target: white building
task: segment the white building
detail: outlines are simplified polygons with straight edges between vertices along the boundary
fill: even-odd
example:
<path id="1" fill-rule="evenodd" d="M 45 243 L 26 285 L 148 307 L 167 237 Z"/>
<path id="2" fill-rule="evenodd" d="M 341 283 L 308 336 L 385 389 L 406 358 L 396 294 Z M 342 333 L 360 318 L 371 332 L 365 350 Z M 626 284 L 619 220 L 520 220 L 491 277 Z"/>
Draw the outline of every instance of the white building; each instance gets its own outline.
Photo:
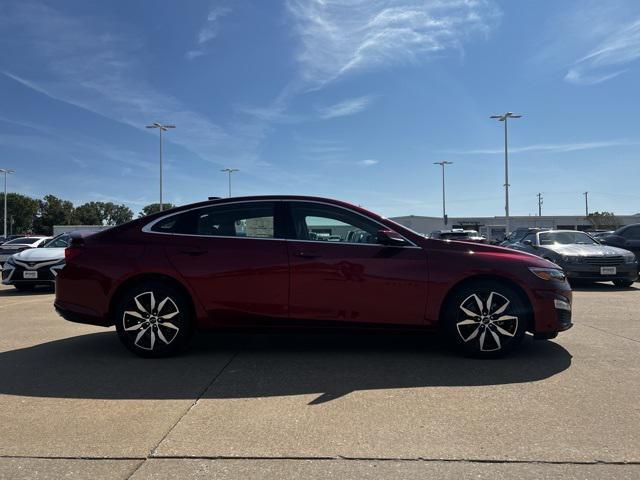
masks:
<path id="1" fill-rule="evenodd" d="M 410 216 L 391 217 L 392 220 L 417 232 L 427 234 L 435 230 L 458 228 L 477 230 L 490 239 L 494 239 L 504 236 L 505 216 L 485 217 L 448 217 L 448 223 L 445 227 L 442 217 L 433 217 L 409 215 Z M 583 216 L 510 216 L 510 227 L 512 231 L 519 227 L 541 227 L 559 229 L 590 230 L 594 226 Z M 640 214 L 634 215 L 625 215 L 615 216 L 622 225 L 640 223 Z"/>

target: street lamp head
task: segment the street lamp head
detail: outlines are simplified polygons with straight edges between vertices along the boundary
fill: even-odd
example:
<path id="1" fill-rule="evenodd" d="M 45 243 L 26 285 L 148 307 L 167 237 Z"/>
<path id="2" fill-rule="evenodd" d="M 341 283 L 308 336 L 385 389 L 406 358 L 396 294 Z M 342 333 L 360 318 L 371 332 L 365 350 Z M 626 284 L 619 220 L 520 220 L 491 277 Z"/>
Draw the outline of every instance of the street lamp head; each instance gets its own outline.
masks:
<path id="1" fill-rule="evenodd" d="M 443 161 L 439 162 L 433 162 L 434 165 L 442 165 L 442 166 L 446 165 L 450 165 L 454 163 L 455 162 L 449 161 Z"/>
<path id="2" fill-rule="evenodd" d="M 499 115 L 492 115 L 491 114 L 490 119 L 497 119 L 497 120 L 502 122 L 509 118 L 522 118 L 522 115 L 515 114 L 512 112 L 506 112 L 505 114 Z"/>
<path id="3" fill-rule="evenodd" d="M 151 125 L 146 125 L 145 127 L 150 129 L 157 128 L 161 129 L 162 131 L 166 131 L 167 129 L 171 129 L 176 128 L 175 125 L 163 125 L 157 122 L 155 122 Z"/>
<path id="4" fill-rule="evenodd" d="M 221 172 L 225 172 L 230 173 L 238 172 L 239 170 L 240 169 L 230 168 L 224 168 L 226 169 L 221 169 Z"/>

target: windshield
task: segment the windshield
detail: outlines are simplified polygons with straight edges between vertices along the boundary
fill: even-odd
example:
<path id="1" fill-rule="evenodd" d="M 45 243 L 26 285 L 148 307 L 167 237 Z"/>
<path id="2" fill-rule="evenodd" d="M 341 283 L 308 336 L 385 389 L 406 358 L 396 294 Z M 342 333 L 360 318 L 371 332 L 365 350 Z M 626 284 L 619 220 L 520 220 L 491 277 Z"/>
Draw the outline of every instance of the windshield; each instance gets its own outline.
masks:
<path id="1" fill-rule="evenodd" d="M 69 234 L 62 234 L 56 237 L 55 237 L 44 244 L 42 248 L 65 248 L 69 246 L 70 238 Z"/>
<path id="2" fill-rule="evenodd" d="M 9 241 L 4 244 L 4 245 L 17 244 L 26 244 L 31 245 L 41 239 L 38 237 L 21 237 Z"/>
<path id="3" fill-rule="evenodd" d="M 540 245 L 570 244 L 598 245 L 599 243 L 587 234 L 580 232 L 566 232 L 555 232 L 539 233 L 539 239 Z"/>

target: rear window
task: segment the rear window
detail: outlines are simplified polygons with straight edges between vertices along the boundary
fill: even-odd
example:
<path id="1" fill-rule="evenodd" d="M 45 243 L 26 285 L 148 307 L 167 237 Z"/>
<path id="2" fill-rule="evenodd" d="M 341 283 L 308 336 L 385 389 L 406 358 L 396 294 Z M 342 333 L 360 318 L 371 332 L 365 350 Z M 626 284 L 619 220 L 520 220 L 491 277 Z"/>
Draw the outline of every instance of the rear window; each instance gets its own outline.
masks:
<path id="1" fill-rule="evenodd" d="M 158 222 L 152 226 L 151 231 L 159 233 L 182 234 L 196 234 L 196 228 L 195 215 L 193 211 L 189 211 L 171 216 Z"/>

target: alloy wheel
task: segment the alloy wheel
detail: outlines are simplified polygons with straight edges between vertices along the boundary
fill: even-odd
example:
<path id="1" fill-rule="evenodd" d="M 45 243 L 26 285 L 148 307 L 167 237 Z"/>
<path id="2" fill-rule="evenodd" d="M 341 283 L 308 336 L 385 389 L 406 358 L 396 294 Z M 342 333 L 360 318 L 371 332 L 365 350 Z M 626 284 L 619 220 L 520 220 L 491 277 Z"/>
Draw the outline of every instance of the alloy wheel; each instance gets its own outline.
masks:
<path id="1" fill-rule="evenodd" d="M 175 301 L 170 296 L 165 296 L 161 301 L 157 302 L 156 296 L 153 291 L 146 291 L 135 296 L 128 309 L 124 311 L 122 319 L 123 330 L 132 338 L 134 346 L 144 350 L 152 351 L 156 346 L 164 344 L 168 345 L 172 343 L 178 335 L 180 328 L 176 323 L 180 311 Z"/>
<path id="2" fill-rule="evenodd" d="M 464 343 L 477 342 L 480 352 L 493 352 L 501 350 L 516 334 L 518 330 L 518 317 L 509 312 L 511 303 L 505 296 L 492 290 L 489 294 L 474 293 L 465 298 L 459 306 L 456 327 L 458 334 Z"/>

